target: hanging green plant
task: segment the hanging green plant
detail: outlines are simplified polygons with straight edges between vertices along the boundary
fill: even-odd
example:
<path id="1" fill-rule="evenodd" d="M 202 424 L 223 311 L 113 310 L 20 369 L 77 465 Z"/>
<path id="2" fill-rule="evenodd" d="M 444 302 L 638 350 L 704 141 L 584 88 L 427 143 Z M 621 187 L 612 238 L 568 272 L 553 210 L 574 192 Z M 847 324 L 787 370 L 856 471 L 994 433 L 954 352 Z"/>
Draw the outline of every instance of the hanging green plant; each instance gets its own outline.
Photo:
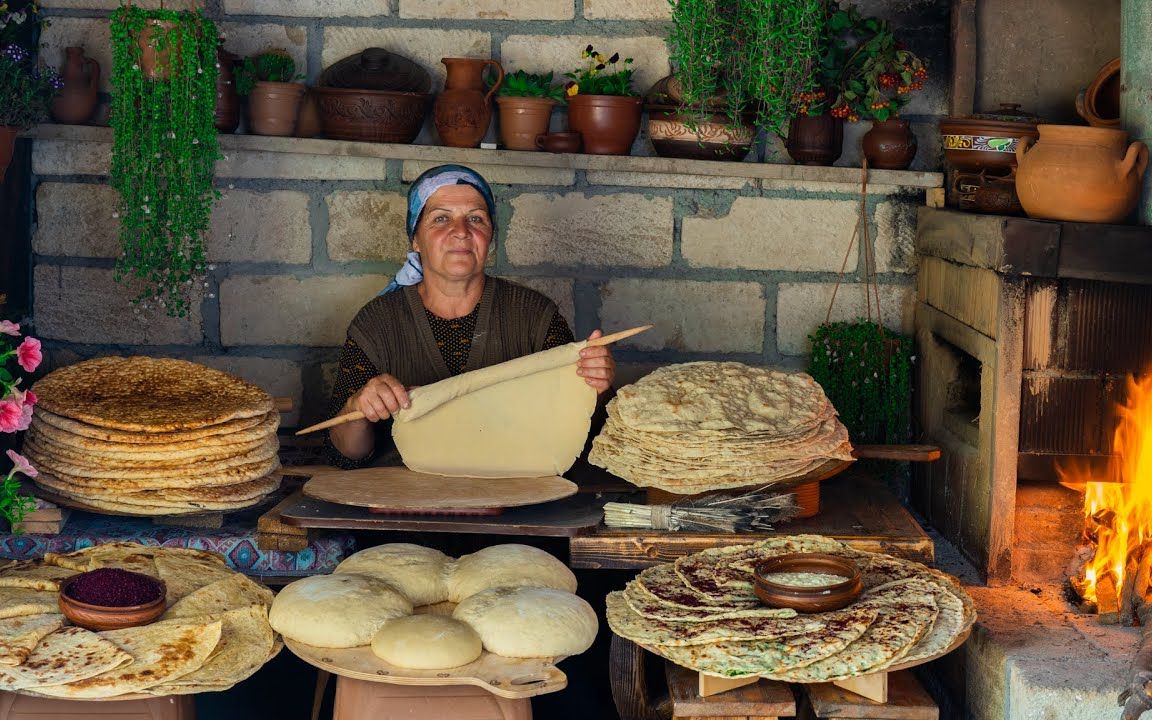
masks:
<path id="1" fill-rule="evenodd" d="M 116 266 L 117 281 L 143 284 L 133 301 L 147 309 L 155 304 L 172 316 L 185 316 L 206 269 L 204 242 L 214 200 L 219 196 L 213 187 L 215 161 L 220 157 L 214 120 L 216 93 L 218 30 L 200 11 L 147 10 L 127 5 L 116 10 L 110 19 L 113 52 L 111 124 L 114 130 L 111 182 L 120 195 L 119 208 L 121 253 Z"/>
<path id="2" fill-rule="evenodd" d="M 824 323 L 810 337 L 812 351 L 808 372 L 823 388 L 856 444 L 899 444 L 908 442 L 910 436 L 912 340 L 871 321 L 860 319 L 854 322 Z"/>
<path id="3" fill-rule="evenodd" d="M 754 115 L 757 125 L 778 133 L 788 124 L 793 98 L 799 93 L 810 89 L 826 14 L 825 0 L 671 0 L 673 25 L 669 40 L 675 75 L 682 88 L 681 105 L 685 111 L 700 113 L 707 109 L 723 109 L 735 127 L 745 115 Z"/>

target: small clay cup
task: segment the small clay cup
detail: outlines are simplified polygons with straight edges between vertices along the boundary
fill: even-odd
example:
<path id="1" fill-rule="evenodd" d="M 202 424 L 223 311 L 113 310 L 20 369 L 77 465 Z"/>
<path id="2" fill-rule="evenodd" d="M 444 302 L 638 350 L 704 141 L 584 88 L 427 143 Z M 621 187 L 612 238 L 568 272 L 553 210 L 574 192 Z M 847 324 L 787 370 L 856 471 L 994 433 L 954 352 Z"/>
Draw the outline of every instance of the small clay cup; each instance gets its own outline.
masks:
<path id="1" fill-rule="evenodd" d="M 109 607 L 90 604 L 75 599 L 68 594 L 69 587 L 77 578 L 82 577 L 83 573 L 70 578 L 61 585 L 58 600 L 58 606 L 67 619 L 75 625 L 94 631 L 112 630 L 148 624 L 161 616 L 166 609 L 166 584 L 161 580 L 156 580 L 160 591 L 158 599 L 142 605 L 118 607 Z"/>
<path id="2" fill-rule="evenodd" d="M 791 608 L 804 613 L 823 612 L 840 609 L 852 603 L 859 595 L 862 589 L 862 579 L 859 569 L 851 560 L 834 555 L 819 553 L 793 553 L 763 560 L 754 566 L 754 582 L 755 592 L 762 602 L 772 607 Z M 767 575 L 782 572 L 804 572 L 830 574 L 842 577 L 843 581 L 823 586 L 809 587 L 779 584 L 766 579 Z"/>
<path id="3" fill-rule="evenodd" d="M 577 132 L 555 132 L 538 135 L 536 139 L 536 146 L 541 149 L 553 153 L 575 153 L 580 151 L 581 145 L 581 134 Z"/>

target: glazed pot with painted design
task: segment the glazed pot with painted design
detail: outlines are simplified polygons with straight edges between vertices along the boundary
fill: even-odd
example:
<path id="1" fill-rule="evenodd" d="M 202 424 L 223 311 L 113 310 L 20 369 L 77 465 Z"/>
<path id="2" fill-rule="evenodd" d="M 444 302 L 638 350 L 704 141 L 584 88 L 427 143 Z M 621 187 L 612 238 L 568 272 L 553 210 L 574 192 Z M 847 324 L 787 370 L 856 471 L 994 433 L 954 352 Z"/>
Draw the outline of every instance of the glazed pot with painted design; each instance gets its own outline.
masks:
<path id="1" fill-rule="evenodd" d="M 1038 126 L 1039 140 L 1033 144 L 1028 138 L 1022 139 L 1017 149 L 1018 166 L 1016 184 L 1021 205 L 1031 218 L 1079 222 L 1120 223 L 1134 210 L 1139 198 L 1142 180 L 1148 164 L 1148 147 L 1139 141 L 1129 143 L 1127 132 L 1116 129 L 1063 125 L 1042 125 Z"/>

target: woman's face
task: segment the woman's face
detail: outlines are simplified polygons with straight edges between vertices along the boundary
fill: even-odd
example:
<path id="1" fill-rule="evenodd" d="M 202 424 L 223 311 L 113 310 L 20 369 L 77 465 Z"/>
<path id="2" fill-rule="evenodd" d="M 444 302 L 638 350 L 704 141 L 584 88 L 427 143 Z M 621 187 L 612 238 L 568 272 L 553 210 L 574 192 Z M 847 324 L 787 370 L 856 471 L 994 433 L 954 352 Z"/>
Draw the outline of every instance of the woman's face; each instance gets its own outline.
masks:
<path id="1" fill-rule="evenodd" d="M 441 187 L 428 199 L 416 228 L 412 243 L 415 250 L 420 253 L 424 272 L 450 279 L 464 279 L 483 273 L 493 234 L 493 225 L 483 197 L 473 186 L 457 184 Z"/>

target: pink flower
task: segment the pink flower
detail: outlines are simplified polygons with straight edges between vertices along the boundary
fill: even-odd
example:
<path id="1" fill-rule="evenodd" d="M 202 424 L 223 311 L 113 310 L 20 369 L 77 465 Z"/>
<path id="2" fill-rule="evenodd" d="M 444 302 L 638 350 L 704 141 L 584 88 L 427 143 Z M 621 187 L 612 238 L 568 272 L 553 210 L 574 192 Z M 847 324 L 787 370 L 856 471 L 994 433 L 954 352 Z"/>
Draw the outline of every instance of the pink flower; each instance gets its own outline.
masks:
<path id="1" fill-rule="evenodd" d="M 28 337 L 17 347 L 16 352 L 17 360 L 20 366 L 27 372 L 34 372 L 42 361 L 41 342 L 37 339 Z"/>
<path id="2" fill-rule="evenodd" d="M 23 401 L 26 406 L 34 406 L 38 401 L 38 396 L 30 389 L 24 392 L 24 399 Z"/>
<path id="3" fill-rule="evenodd" d="M 16 337 L 20 336 L 20 325 L 7 320 L 0 320 L 0 333 Z"/>
<path id="4" fill-rule="evenodd" d="M 24 423 L 24 406 L 16 400 L 0 400 L 0 432 L 10 433 L 19 431 L 27 428 L 27 424 L 21 427 Z"/>
<path id="5" fill-rule="evenodd" d="M 11 459 L 14 464 L 14 471 L 21 473 L 30 478 L 36 478 L 39 472 L 33 467 L 25 457 L 12 450 L 7 450 L 6 454 Z"/>
<path id="6" fill-rule="evenodd" d="M 23 431 L 29 428 L 33 413 L 33 406 L 25 403 L 21 408 L 21 418 L 19 422 L 18 430 Z"/>

